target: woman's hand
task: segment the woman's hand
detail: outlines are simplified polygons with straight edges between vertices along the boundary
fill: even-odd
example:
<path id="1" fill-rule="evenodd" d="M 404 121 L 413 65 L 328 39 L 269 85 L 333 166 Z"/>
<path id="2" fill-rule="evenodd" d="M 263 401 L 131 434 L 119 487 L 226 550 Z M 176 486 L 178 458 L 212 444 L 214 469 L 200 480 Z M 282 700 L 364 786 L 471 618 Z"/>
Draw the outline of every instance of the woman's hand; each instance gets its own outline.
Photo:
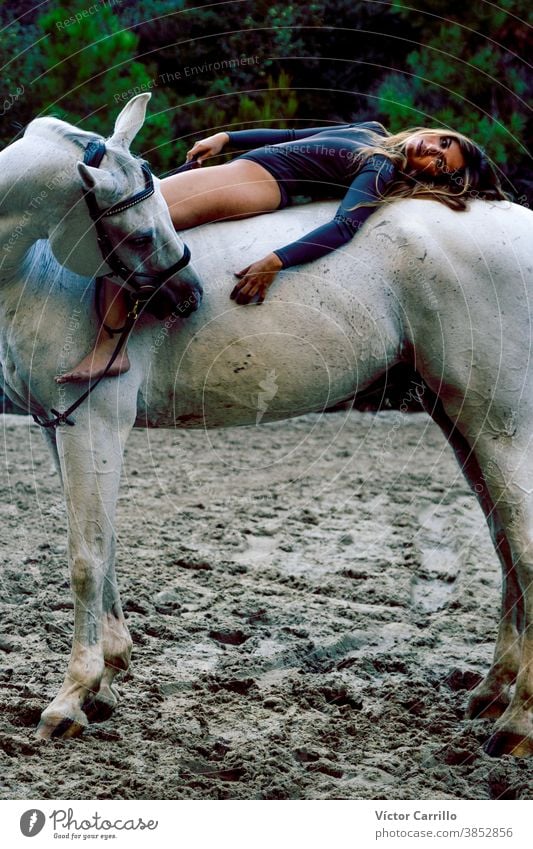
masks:
<path id="1" fill-rule="evenodd" d="M 220 132 L 202 140 L 196 142 L 186 155 L 186 161 L 188 162 L 195 158 L 200 165 L 205 160 L 220 153 L 229 140 L 228 134 L 224 132 Z"/>
<path id="2" fill-rule="evenodd" d="M 275 253 L 271 253 L 262 259 L 248 266 L 234 275 L 240 279 L 232 291 L 230 297 L 239 304 L 245 304 L 249 303 L 256 297 L 259 304 L 263 302 L 267 291 L 279 270 L 282 268 L 282 262 Z"/>

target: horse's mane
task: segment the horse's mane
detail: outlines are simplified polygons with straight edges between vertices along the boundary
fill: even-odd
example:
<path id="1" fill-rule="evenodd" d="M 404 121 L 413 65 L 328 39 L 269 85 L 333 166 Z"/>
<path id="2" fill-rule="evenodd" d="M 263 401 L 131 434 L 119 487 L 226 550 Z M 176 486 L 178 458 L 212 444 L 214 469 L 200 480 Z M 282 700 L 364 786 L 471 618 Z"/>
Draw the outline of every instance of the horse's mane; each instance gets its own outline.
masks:
<path id="1" fill-rule="evenodd" d="M 91 141 L 109 141 L 102 136 L 96 133 L 80 129 L 60 119 L 50 116 L 45 116 L 34 119 L 26 126 L 24 135 L 36 135 L 55 144 L 59 141 L 65 141 L 71 143 L 83 151 Z M 131 172 L 132 161 L 136 160 L 138 164 L 144 160 L 115 144 L 113 150 L 114 159 L 119 168 L 127 175 Z"/>
<path id="2" fill-rule="evenodd" d="M 84 149 L 89 142 L 101 139 L 103 137 L 98 134 L 80 129 L 72 125 L 67 122 L 52 116 L 44 116 L 32 120 L 25 128 L 24 135 L 38 135 L 56 142 L 61 139 L 73 143 L 78 147 Z"/>
<path id="3" fill-rule="evenodd" d="M 29 249 L 24 259 L 24 297 L 36 298 L 45 293 L 47 297 L 52 292 L 73 293 L 77 292 L 78 299 L 85 285 L 91 280 L 68 270 L 57 261 L 53 253 L 48 239 L 38 239 Z"/>

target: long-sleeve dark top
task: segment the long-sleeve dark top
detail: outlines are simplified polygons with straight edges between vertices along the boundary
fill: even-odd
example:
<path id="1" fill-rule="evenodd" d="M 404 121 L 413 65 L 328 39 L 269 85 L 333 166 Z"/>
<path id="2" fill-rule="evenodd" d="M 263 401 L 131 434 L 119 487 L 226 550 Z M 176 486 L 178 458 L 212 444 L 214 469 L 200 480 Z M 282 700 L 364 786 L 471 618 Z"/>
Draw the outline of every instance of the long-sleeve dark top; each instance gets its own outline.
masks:
<path id="1" fill-rule="evenodd" d="M 228 132 L 230 146 L 243 150 L 250 150 L 242 156 L 259 163 L 271 173 L 286 192 L 292 195 L 307 195 L 316 198 L 332 197 L 344 191 L 344 196 L 332 220 L 286 246 L 274 250 L 284 268 L 311 261 L 341 247 L 349 241 L 377 207 L 356 205 L 379 199 L 385 193 L 387 186 L 396 176 L 395 165 L 384 155 L 373 155 L 362 162 L 359 155 L 360 149 L 374 143 L 369 131 L 386 137 L 387 132 L 382 125 L 376 122 L 363 123 L 287 130 L 260 129 Z"/>

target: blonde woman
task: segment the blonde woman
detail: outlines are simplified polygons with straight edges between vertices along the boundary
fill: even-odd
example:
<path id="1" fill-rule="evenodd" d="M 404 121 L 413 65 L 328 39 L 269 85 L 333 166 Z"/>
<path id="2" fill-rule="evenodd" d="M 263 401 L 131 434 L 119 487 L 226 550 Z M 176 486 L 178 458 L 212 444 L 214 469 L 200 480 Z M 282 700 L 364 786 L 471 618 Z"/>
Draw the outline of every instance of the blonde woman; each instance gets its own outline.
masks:
<path id="1" fill-rule="evenodd" d="M 417 127 L 392 135 L 378 122 L 289 130 L 261 129 L 218 133 L 195 143 L 186 156 L 191 168 L 163 179 L 160 185 L 175 227 L 179 231 L 208 222 L 241 218 L 273 211 L 288 206 L 295 195 L 319 199 L 342 197 L 341 202 L 332 220 L 286 246 L 273 246 L 272 252 L 235 273 L 238 281 L 230 295 L 238 304 L 262 303 L 268 289 L 281 269 L 312 261 L 342 246 L 350 240 L 379 205 L 401 198 L 429 198 L 440 201 L 457 210 L 464 210 L 471 198 L 506 199 L 495 171 L 481 147 L 458 132 Z M 58 382 L 94 379 L 103 373 L 117 342 L 102 327 L 94 348 L 74 369 L 56 378 Z M 104 287 L 104 323 L 112 327 L 122 326 L 127 312 L 125 296 L 115 284 L 106 279 Z M 231 161 L 204 169 L 199 168 L 206 160 L 223 152 L 229 146 L 245 152 Z M 129 369 L 128 354 L 125 349 L 108 373 L 111 377 Z"/>

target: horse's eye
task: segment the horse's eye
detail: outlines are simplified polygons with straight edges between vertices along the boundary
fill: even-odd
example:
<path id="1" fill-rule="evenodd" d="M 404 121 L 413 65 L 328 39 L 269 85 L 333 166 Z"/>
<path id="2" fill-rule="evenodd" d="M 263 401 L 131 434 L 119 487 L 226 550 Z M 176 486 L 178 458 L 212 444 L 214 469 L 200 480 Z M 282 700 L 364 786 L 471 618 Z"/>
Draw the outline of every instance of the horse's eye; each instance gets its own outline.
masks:
<path id="1" fill-rule="evenodd" d="M 145 246 L 151 243 L 152 239 L 151 236 L 140 236 L 138 237 L 133 237 L 129 240 L 130 244 L 138 247 Z"/>

